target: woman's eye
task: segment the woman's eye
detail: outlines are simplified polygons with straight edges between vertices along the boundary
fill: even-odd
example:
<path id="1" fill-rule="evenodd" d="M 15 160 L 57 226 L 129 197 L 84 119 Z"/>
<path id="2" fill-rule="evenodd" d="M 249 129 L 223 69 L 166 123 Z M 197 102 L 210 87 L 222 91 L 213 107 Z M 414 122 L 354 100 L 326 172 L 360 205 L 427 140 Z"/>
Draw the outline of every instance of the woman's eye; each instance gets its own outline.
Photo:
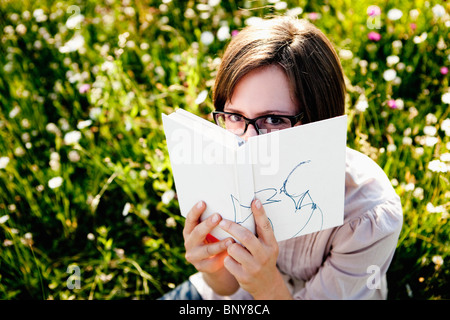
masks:
<path id="1" fill-rule="evenodd" d="M 278 117 L 270 116 L 265 119 L 265 122 L 266 124 L 275 125 L 283 124 L 283 119 Z"/>
<path id="2" fill-rule="evenodd" d="M 242 116 L 236 115 L 230 115 L 229 118 L 230 121 L 234 122 L 238 122 L 242 121 L 243 117 L 242 119 Z"/>

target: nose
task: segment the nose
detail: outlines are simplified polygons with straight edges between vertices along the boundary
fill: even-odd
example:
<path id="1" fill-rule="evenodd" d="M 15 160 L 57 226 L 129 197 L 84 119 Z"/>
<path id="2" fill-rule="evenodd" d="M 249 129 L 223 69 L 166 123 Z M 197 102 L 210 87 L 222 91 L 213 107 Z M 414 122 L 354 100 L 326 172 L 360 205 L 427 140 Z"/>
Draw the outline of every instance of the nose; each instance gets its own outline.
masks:
<path id="1" fill-rule="evenodd" d="M 258 135 L 258 133 L 254 125 L 253 124 L 249 124 L 247 128 L 247 130 L 243 136 L 240 137 L 247 141 L 249 137 L 256 136 Z"/>

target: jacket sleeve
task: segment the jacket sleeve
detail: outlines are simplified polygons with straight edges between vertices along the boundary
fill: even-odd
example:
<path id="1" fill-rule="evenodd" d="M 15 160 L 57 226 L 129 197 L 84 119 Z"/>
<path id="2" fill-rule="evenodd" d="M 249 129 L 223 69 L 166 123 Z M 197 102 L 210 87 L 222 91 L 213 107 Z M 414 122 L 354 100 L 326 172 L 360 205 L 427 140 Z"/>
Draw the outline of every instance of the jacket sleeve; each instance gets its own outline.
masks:
<path id="1" fill-rule="evenodd" d="M 322 265 L 314 276 L 306 282 L 303 288 L 293 294 L 295 299 L 386 299 L 387 295 L 386 280 L 386 272 L 392 260 L 397 244 L 403 221 L 402 207 L 399 198 L 397 197 L 386 201 L 352 220 L 346 222 L 336 230 L 332 239 L 330 252 Z"/>

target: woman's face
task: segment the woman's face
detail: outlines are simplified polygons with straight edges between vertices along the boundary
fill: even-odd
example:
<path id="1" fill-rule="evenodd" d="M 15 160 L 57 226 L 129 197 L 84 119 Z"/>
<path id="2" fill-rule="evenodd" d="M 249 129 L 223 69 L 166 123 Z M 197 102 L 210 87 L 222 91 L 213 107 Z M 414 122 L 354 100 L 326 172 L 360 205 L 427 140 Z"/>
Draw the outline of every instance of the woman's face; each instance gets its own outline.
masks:
<path id="1" fill-rule="evenodd" d="M 282 68 L 277 65 L 270 65 L 270 66 L 259 68 L 252 71 L 245 75 L 237 84 L 230 100 L 224 105 L 224 111 L 229 112 L 237 113 L 249 118 L 254 118 L 265 115 L 280 115 L 293 116 L 298 114 L 300 110 L 297 102 L 293 101 L 289 88 L 290 88 L 288 79 Z M 250 137 L 258 134 L 253 125 L 249 125 L 247 130 L 242 138 L 246 140 Z"/>

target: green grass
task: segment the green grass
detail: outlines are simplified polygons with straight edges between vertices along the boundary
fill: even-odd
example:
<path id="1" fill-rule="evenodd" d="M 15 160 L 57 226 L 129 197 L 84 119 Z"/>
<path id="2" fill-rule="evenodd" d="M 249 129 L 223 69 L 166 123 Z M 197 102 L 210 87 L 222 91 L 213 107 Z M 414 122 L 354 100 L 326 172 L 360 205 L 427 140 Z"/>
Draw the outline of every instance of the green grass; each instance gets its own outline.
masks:
<path id="1" fill-rule="evenodd" d="M 320 13 L 314 23 L 330 37 L 341 56 L 348 82 L 347 113 L 349 117 L 348 145 L 371 156 L 387 173 L 403 202 L 404 225 L 388 278 L 390 299 L 448 299 L 449 271 L 449 162 L 450 142 L 449 107 L 442 95 L 449 91 L 448 75 L 441 72 L 441 67 L 450 67 L 449 28 L 449 7 L 444 3 L 445 15 L 439 17 L 435 1 L 334 1 L 327 4 L 320 1 L 287 1 L 287 7 L 267 1 L 223 1 L 215 7 L 204 5 L 208 1 L 43 1 L 4 1 L 0 2 L 0 299 L 154 299 L 184 280 L 196 270 L 185 261 L 182 234 L 183 220 L 179 214 L 160 115 L 181 107 L 209 119 L 212 110 L 211 91 L 219 59 L 229 39 L 219 39 L 217 31 L 226 24 L 230 33 L 243 27 L 250 17 L 286 13 L 287 9 L 302 7 L 300 17 L 312 19 L 311 12 Z M 380 26 L 367 16 L 368 5 L 381 7 Z M 80 288 L 69 289 L 68 283 L 74 280 L 71 265 L 80 267 Z M 390 21 L 387 13 L 394 7 L 404 12 L 400 20 Z M 215 37 L 211 44 L 202 43 L 202 32 L 211 31 Z M 386 81 L 382 74 L 389 69 L 395 70 L 398 80 Z M 204 89 L 209 97 L 198 105 L 195 100 Z M 79 23 L 66 22 L 78 12 L 84 16 Z M 371 30 L 382 35 L 379 41 L 368 40 Z M 387 61 L 388 56 L 397 56 L 400 60 L 390 67 Z M 367 101 L 366 110 L 361 109 L 363 98 Z M 437 163 L 443 172 L 435 171 Z"/>

